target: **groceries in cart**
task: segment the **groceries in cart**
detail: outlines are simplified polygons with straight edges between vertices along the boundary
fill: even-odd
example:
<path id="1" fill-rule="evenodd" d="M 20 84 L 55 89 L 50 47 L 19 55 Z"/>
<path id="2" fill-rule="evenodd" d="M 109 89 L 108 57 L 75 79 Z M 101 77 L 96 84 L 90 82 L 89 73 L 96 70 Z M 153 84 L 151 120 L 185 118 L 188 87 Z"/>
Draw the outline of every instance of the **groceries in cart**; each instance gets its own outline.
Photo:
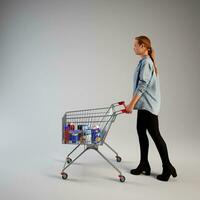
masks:
<path id="1" fill-rule="evenodd" d="M 76 126 L 77 125 L 73 123 L 69 123 L 64 126 L 64 130 L 63 143 L 66 144 L 100 144 L 102 140 L 104 133 L 103 135 L 103 130 L 97 125 L 92 126 L 92 127 L 88 125 L 80 124 Z"/>

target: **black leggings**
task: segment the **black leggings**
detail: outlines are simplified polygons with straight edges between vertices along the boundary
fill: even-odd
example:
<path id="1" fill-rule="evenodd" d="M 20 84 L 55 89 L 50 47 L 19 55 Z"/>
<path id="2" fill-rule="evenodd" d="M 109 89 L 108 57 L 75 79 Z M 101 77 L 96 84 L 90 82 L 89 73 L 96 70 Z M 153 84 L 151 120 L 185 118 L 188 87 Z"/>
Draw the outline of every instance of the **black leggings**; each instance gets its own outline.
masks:
<path id="1" fill-rule="evenodd" d="M 149 143 L 146 131 L 148 130 L 148 131 L 152 138 L 157 148 L 161 158 L 163 166 L 164 165 L 165 166 L 169 164 L 170 164 L 168 153 L 167 146 L 160 133 L 159 128 L 158 116 L 151 113 L 151 112 L 144 110 L 138 110 L 137 123 L 137 130 L 139 139 L 140 147 L 141 158 L 140 163 L 142 164 L 147 162 L 148 160 L 148 155 Z"/>

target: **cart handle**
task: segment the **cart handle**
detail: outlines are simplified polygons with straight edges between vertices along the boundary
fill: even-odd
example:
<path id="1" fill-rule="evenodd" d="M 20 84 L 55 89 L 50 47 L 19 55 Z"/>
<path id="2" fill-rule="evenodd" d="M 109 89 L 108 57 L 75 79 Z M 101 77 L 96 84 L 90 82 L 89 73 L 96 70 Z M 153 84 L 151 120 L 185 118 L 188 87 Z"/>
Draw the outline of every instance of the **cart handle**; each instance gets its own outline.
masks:
<path id="1" fill-rule="evenodd" d="M 120 105 L 125 105 L 125 101 L 121 101 L 117 103 Z"/>
<path id="2" fill-rule="evenodd" d="M 116 114 L 118 114 L 127 113 L 126 108 L 125 101 L 121 101 L 117 103 L 114 105 L 119 106 L 124 106 L 124 109 L 118 110 Z"/>
<path id="3" fill-rule="evenodd" d="M 123 105 L 124 107 L 124 109 L 120 110 L 122 114 L 123 113 L 127 113 L 126 108 L 125 101 L 121 101 L 117 103 L 120 105 Z"/>

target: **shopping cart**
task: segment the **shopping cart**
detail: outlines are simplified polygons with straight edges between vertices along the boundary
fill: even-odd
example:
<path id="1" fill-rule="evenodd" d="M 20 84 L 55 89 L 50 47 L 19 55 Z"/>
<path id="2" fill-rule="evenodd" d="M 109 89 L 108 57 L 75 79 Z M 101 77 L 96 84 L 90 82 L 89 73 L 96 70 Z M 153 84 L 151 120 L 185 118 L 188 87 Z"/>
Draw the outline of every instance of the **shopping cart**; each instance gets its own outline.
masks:
<path id="1" fill-rule="evenodd" d="M 63 179 L 68 179 L 68 174 L 64 171 L 73 163 L 83 154 L 88 150 L 93 149 L 105 159 L 119 174 L 119 180 L 124 183 L 125 179 L 120 170 L 101 153 L 98 148 L 101 145 L 105 144 L 110 150 L 114 152 L 117 162 L 121 162 L 121 158 L 115 150 L 109 145 L 105 141 L 107 135 L 112 123 L 113 123 L 118 115 L 126 112 L 125 105 L 125 101 L 120 102 L 111 104 L 111 106 L 109 107 L 100 108 L 83 110 L 71 111 L 65 113 L 62 119 L 62 144 L 73 144 L 78 145 L 67 155 L 64 166 L 61 173 Z M 84 149 L 76 158 L 72 160 L 70 156 L 74 151 L 80 147 L 80 145 L 84 145 Z M 123 110 L 122 108 L 123 105 Z"/>

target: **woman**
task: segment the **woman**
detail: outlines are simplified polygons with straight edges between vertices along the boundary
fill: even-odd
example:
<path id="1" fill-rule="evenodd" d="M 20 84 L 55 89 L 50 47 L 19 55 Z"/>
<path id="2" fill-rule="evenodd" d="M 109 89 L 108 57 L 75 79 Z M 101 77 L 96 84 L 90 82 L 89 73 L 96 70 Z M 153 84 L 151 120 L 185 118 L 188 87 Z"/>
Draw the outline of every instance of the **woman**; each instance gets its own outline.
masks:
<path id="1" fill-rule="evenodd" d="M 163 170 L 162 174 L 157 176 L 157 179 L 163 181 L 168 181 L 171 175 L 176 178 L 177 174 L 175 169 L 171 164 L 169 159 L 167 147 L 165 142 L 160 134 L 159 127 L 158 115 L 160 110 L 160 104 L 161 100 L 160 95 L 159 79 L 157 67 L 155 63 L 155 53 L 151 46 L 151 42 L 149 38 L 145 36 L 140 36 L 135 38 L 134 45 L 134 50 L 135 54 L 141 56 L 141 59 L 135 71 L 134 75 L 134 79 L 133 96 L 130 102 L 126 107 L 126 110 L 129 114 L 134 109 L 138 110 L 137 119 L 137 131 L 139 139 L 141 157 L 140 162 L 137 168 L 130 171 L 131 174 L 138 175 L 144 172 L 146 175 L 150 175 L 151 169 L 148 160 L 148 153 L 149 143 L 146 131 L 148 131 L 152 138 L 157 148 L 161 158 L 162 162 Z"/>

